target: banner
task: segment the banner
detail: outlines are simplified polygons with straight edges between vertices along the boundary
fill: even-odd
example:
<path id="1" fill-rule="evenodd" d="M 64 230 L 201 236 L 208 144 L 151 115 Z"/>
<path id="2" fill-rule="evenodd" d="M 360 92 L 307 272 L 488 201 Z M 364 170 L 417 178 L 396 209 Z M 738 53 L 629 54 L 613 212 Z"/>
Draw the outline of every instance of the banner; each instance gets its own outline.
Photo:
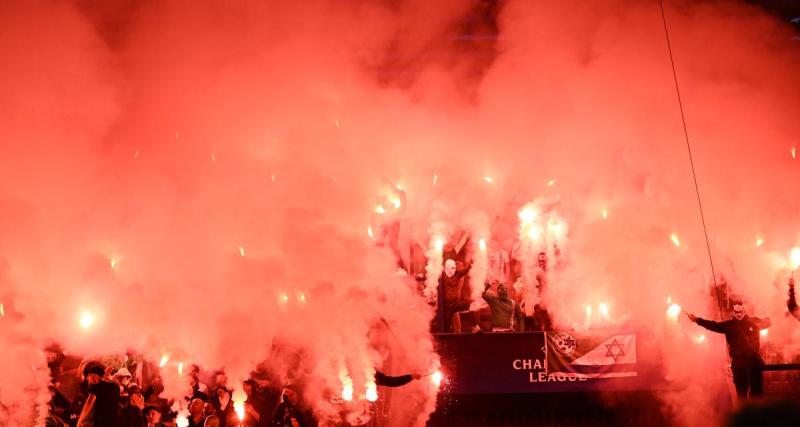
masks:
<path id="1" fill-rule="evenodd" d="M 563 332 L 547 333 L 547 372 L 569 374 L 584 378 L 613 378 L 637 376 L 636 334 L 598 335 L 585 335 Z"/>
<path id="2" fill-rule="evenodd" d="M 530 333 L 436 334 L 437 351 L 441 358 L 444 377 L 442 392 L 457 394 L 559 392 L 605 390 L 636 390 L 649 385 L 652 381 L 644 371 L 637 372 L 636 335 L 629 333 L 590 332 L 590 334 L 528 332 Z"/>

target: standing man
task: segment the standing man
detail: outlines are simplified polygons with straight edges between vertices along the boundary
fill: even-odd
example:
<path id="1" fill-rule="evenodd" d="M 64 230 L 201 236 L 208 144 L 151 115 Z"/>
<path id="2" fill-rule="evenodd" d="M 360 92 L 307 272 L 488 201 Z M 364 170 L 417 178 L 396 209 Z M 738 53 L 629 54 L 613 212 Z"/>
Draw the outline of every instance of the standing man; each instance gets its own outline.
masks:
<path id="1" fill-rule="evenodd" d="M 730 357 L 734 383 L 739 399 L 745 399 L 749 390 L 751 397 L 760 396 L 763 392 L 763 372 L 761 367 L 764 363 L 759 353 L 760 345 L 760 330 L 769 328 L 771 324 L 769 318 L 749 317 L 742 302 L 738 301 L 733 304 L 733 319 L 719 322 L 703 319 L 692 314 L 686 313 L 690 320 L 713 332 L 721 333 L 725 335 Z"/>
<path id="2" fill-rule="evenodd" d="M 438 292 L 437 315 L 440 332 L 450 332 L 461 333 L 461 324 L 459 312 L 469 310 L 470 302 L 470 294 L 469 285 L 465 276 L 469 271 L 469 267 L 459 271 L 455 260 L 451 259 L 447 259 L 444 263 L 444 270 L 439 279 Z"/>

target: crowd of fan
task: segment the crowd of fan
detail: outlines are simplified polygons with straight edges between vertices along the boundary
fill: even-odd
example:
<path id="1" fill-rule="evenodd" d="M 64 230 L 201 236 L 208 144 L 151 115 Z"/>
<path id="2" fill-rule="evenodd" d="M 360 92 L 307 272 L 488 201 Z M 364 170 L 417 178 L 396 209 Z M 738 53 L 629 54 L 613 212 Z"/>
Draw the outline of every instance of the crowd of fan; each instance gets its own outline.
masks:
<path id="1" fill-rule="evenodd" d="M 191 391 L 181 403 L 161 397 L 164 390 L 162 380 L 154 368 L 139 357 L 129 357 L 123 367 L 116 369 L 106 368 L 99 362 L 91 361 L 69 370 L 69 363 L 57 347 L 48 348 L 48 360 L 53 380 L 50 388 L 52 396 L 47 426 L 64 427 L 167 427 L 178 426 L 179 411 L 182 407 L 188 410 L 187 427 L 290 427 L 316 426 L 312 413 L 302 401 L 301 395 L 294 384 L 276 388 L 271 381 L 256 373 L 242 385 L 247 397 L 242 418 L 235 412 L 232 398 L 233 390 L 224 371 L 217 371 L 210 379 L 211 386 L 201 381 L 201 370 L 195 365 L 191 366 L 189 374 Z M 75 378 L 75 383 L 68 384 L 71 378 Z M 138 383 L 148 383 L 144 388 Z"/>
<path id="2" fill-rule="evenodd" d="M 437 298 L 435 302 L 437 314 L 432 330 L 439 333 L 484 332 L 500 332 L 547 331 L 552 330 L 552 321 L 544 303 L 544 298 L 547 288 L 549 269 L 547 252 L 539 252 L 537 256 L 534 278 L 527 280 L 523 277 L 521 256 L 519 246 L 515 245 L 511 253 L 498 247 L 490 248 L 487 261 L 488 267 L 486 279 L 483 284 L 472 283 L 470 272 L 473 264 L 472 255 L 467 249 L 468 237 L 463 237 L 461 241 L 445 246 L 443 252 L 443 271 L 438 281 Z M 473 301 L 472 286 L 483 286 L 482 301 Z M 424 274 L 417 274 L 417 281 L 425 282 Z M 561 255 L 558 248 L 554 247 L 555 256 Z"/>

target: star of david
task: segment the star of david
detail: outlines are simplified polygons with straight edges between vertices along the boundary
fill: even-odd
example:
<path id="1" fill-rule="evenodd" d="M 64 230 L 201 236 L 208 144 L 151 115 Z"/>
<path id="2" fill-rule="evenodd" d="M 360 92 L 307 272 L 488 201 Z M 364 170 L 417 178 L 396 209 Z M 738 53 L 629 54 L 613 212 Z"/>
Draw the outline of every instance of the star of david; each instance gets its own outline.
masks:
<path id="1" fill-rule="evenodd" d="M 615 363 L 617 362 L 618 358 L 625 356 L 625 352 L 623 350 L 623 344 L 614 339 L 611 344 L 604 344 L 607 348 L 607 352 L 605 356 L 613 358 Z M 615 350 L 616 347 L 616 352 Z"/>

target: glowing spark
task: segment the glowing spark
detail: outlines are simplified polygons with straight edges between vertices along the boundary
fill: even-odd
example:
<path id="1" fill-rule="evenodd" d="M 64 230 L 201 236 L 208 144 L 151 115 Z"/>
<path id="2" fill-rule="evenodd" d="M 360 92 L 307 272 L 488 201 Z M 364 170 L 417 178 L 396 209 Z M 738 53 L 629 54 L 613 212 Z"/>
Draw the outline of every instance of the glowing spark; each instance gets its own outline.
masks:
<path id="1" fill-rule="evenodd" d="M 212 163 L 216 163 L 216 158 L 215 154 L 212 153 L 210 157 L 211 157 L 211 159 Z"/>
<path id="2" fill-rule="evenodd" d="M 608 307 L 606 303 L 600 303 L 598 307 L 599 312 L 604 316 L 607 317 L 609 316 L 609 311 Z"/>
<path id="3" fill-rule="evenodd" d="M 395 186 L 397 190 L 403 191 L 404 190 L 402 185 L 401 183 L 397 183 Z"/>
<path id="4" fill-rule="evenodd" d="M 759 237 L 756 237 L 755 245 L 756 247 L 760 247 L 764 244 L 764 240 L 762 237 L 758 236 Z"/>
<path id="5" fill-rule="evenodd" d="M 603 220 L 606 220 L 608 216 L 608 212 L 607 209 L 602 209 L 602 216 Z"/>
<path id="6" fill-rule="evenodd" d="M 667 303 L 668 305 L 672 303 L 672 301 L 671 296 L 668 296 L 667 301 Z"/>
<path id="7" fill-rule="evenodd" d="M 179 376 L 181 376 L 183 375 L 184 363 L 182 362 L 180 362 L 177 368 Z"/>
<path id="8" fill-rule="evenodd" d="M 399 197 L 392 197 L 390 200 L 393 205 L 396 208 L 394 209 L 398 209 L 401 207 L 402 203 Z"/>
<path id="9" fill-rule="evenodd" d="M 768 334 L 768 330 L 770 329 L 766 328 L 768 329 L 764 329 L 760 330 L 760 336 L 766 338 Z"/>
<path id="10" fill-rule="evenodd" d="M 140 151 L 136 150 L 138 151 L 135 151 L 133 156 L 134 158 L 138 158 L 140 155 Z"/>
<path id="11" fill-rule="evenodd" d="M 792 265 L 792 270 L 797 270 L 800 266 L 800 247 L 795 247 L 791 249 L 790 254 L 790 261 Z"/>
<path id="12" fill-rule="evenodd" d="M 681 306 L 677 304 L 670 304 L 667 310 L 667 314 L 671 320 L 676 321 L 678 320 L 678 316 L 679 316 L 682 310 Z"/>
<path id="13" fill-rule="evenodd" d="M 79 324 L 82 329 L 86 330 L 90 329 L 93 325 L 95 321 L 95 315 L 91 311 L 85 310 L 80 313 Z"/>
<path id="14" fill-rule="evenodd" d="M 484 179 L 487 183 L 492 184 L 493 182 L 493 178 L 490 176 L 484 176 Z"/>
<path id="15" fill-rule="evenodd" d="M 676 233 L 672 233 L 670 236 L 670 238 L 672 242 L 676 247 L 680 247 L 681 243 L 677 234 Z"/>
<path id="16" fill-rule="evenodd" d="M 367 232 L 370 238 L 373 239 L 374 239 L 374 236 L 373 231 L 371 226 L 370 225 L 367 229 Z"/>
<path id="17" fill-rule="evenodd" d="M 301 292 L 301 293 L 298 294 L 298 299 L 301 303 L 305 303 L 307 300 L 305 294 Z"/>
<path id="18" fill-rule="evenodd" d="M 4 317 L 5 315 L 4 304 L 2 303 L 0 303 L 0 317 Z"/>
<path id="19" fill-rule="evenodd" d="M 385 208 L 381 205 L 377 205 L 375 208 L 375 212 L 378 214 L 383 214 L 386 212 Z"/>
<path id="20" fill-rule="evenodd" d="M 339 129 L 341 128 L 340 123 L 338 119 L 334 119 L 333 122 L 336 128 Z"/>
<path id="21" fill-rule="evenodd" d="M 791 150 L 791 154 L 793 159 L 796 159 L 796 147 L 793 146 Z"/>
<path id="22" fill-rule="evenodd" d="M 232 393 L 231 399 L 233 402 L 233 408 L 239 419 L 239 421 L 243 421 L 245 416 L 245 403 L 247 399 L 246 393 L 241 389 L 237 389 Z"/>
<path id="23" fill-rule="evenodd" d="M 159 363 L 159 367 L 164 367 L 167 363 L 169 360 L 169 356 L 168 354 L 164 354 L 161 358 Z"/>
<path id="24" fill-rule="evenodd" d="M 443 378 L 443 374 L 440 370 L 437 370 L 431 375 L 431 379 L 434 385 L 438 387 L 441 385 Z"/>
<path id="25" fill-rule="evenodd" d="M 289 296 L 286 294 L 284 293 L 279 296 L 279 298 L 281 303 L 285 304 L 289 302 Z"/>
<path id="26" fill-rule="evenodd" d="M 118 260 L 114 257 L 112 257 L 109 261 L 110 266 L 112 270 L 115 269 L 118 263 Z"/>
<path id="27" fill-rule="evenodd" d="M 696 340 L 697 343 L 704 343 L 706 338 L 705 334 L 700 334 L 702 335 L 697 336 L 695 340 Z"/>
<path id="28" fill-rule="evenodd" d="M 175 138 L 178 139 L 179 137 L 179 132 L 176 132 L 175 134 Z"/>
<path id="29" fill-rule="evenodd" d="M 585 307 L 586 315 L 587 317 L 591 317 L 592 315 L 593 310 L 591 305 L 586 305 Z"/>
<path id="30" fill-rule="evenodd" d="M 374 382 L 370 382 L 367 384 L 366 391 L 366 400 L 373 402 L 377 401 L 378 397 L 378 394 L 376 385 Z"/>
<path id="31" fill-rule="evenodd" d="M 244 257 L 245 255 L 245 248 L 242 246 L 240 246 L 239 249 L 239 253 L 241 257 Z"/>
<path id="32" fill-rule="evenodd" d="M 275 174 L 272 174 L 271 177 L 271 181 L 274 185 L 276 181 L 276 177 Z"/>
<path id="33" fill-rule="evenodd" d="M 548 186 L 553 186 L 556 182 L 557 181 L 550 179 L 547 183 Z"/>
<path id="34" fill-rule="evenodd" d="M 486 251 L 487 249 L 485 238 L 484 240 L 483 238 L 479 240 L 479 249 L 482 251 Z"/>
<path id="35" fill-rule="evenodd" d="M 433 185 L 436 185 L 438 181 L 438 175 L 434 174 L 433 177 Z"/>

